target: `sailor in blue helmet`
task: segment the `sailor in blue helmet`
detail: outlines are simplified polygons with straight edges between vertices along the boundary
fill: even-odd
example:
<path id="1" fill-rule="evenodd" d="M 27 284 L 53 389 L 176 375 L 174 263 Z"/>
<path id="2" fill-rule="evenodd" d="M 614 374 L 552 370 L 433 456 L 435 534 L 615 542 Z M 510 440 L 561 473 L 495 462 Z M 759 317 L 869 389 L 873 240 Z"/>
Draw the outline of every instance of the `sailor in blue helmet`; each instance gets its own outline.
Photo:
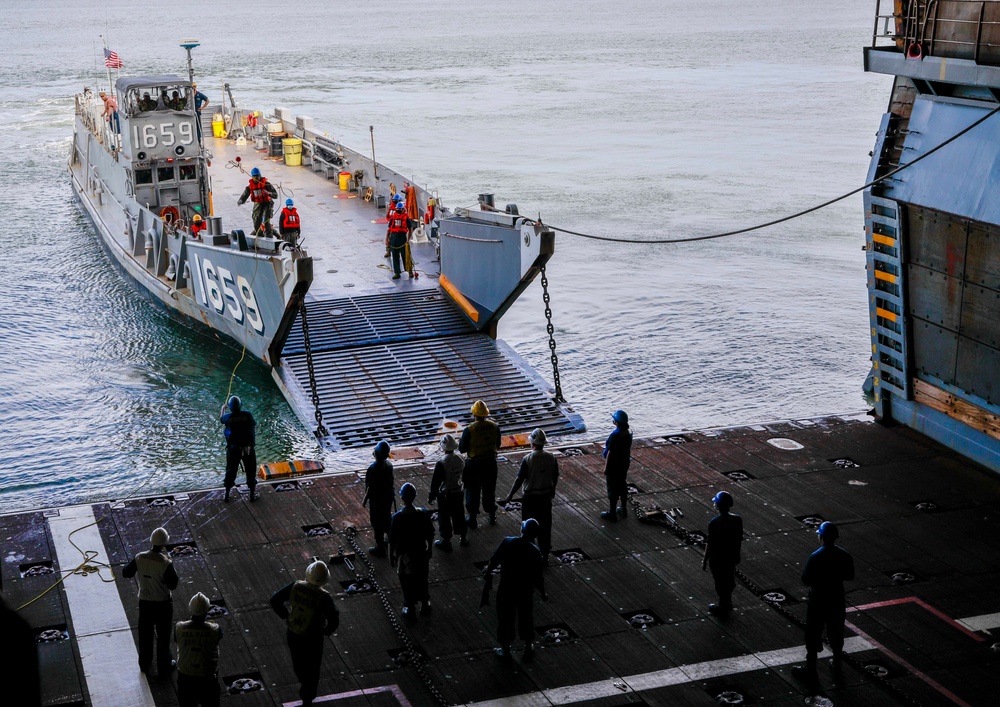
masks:
<path id="1" fill-rule="evenodd" d="M 616 513 L 627 518 L 627 475 L 630 464 L 630 455 L 632 443 L 632 434 L 629 428 L 628 414 L 621 410 L 617 410 L 611 415 L 616 428 L 609 436 L 604 449 L 606 486 L 609 500 L 609 510 L 601 513 L 601 517 L 608 522 L 616 522 L 617 518 Z"/>
<path id="2" fill-rule="evenodd" d="M 511 645 L 516 632 L 524 642 L 524 659 L 529 659 L 533 654 L 534 627 L 533 622 L 533 595 L 537 587 L 543 601 L 547 600 L 544 584 L 542 555 L 534 542 L 539 530 L 538 522 L 530 517 L 521 523 L 521 536 L 504 537 L 484 569 L 484 577 L 489 577 L 496 568 L 500 566 L 500 582 L 496 594 L 497 626 L 497 636 L 500 646 L 494 651 L 505 662 L 511 661 Z"/>
<path id="3" fill-rule="evenodd" d="M 365 475 L 365 494 L 362 502 L 362 506 L 368 506 L 371 525 L 376 544 L 368 550 L 373 556 L 385 557 L 387 553 L 386 544 L 386 535 L 390 529 L 392 510 L 395 500 L 395 490 L 392 464 L 389 460 L 390 445 L 384 440 L 378 443 L 373 452 L 374 461 L 368 468 Z"/>
<path id="4" fill-rule="evenodd" d="M 225 490 L 224 502 L 229 502 L 231 490 L 235 484 L 238 470 L 242 462 L 251 502 L 258 499 L 256 488 L 255 421 L 251 412 L 242 409 L 240 397 L 232 396 L 222 408 L 220 421 L 225 427 L 225 435 L 227 452 L 224 482 Z"/>
<path id="5" fill-rule="evenodd" d="M 421 613 L 425 615 L 431 612 L 428 583 L 429 564 L 435 532 L 431 516 L 425 509 L 415 507 L 414 502 L 417 492 L 414 484 L 404 483 L 399 493 L 404 507 L 392 516 L 389 532 L 389 551 L 391 564 L 396 567 L 403 595 L 402 613 L 405 618 L 413 616 L 418 601 L 422 604 Z"/>
<path id="6" fill-rule="evenodd" d="M 805 634 L 807 657 L 805 666 L 794 666 L 791 671 L 793 676 L 807 683 L 814 684 L 818 682 L 817 670 L 817 658 L 823 648 L 822 635 L 825 628 L 833 656 L 831 667 L 835 677 L 840 678 L 842 666 L 846 612 L 844 582 L 853 580 L 855 576 L 854 562 L 850 553 L 835 544 L 840 534 L 836 524 L 827 521 L 821 524 L 817 531 L 822 546 L 808 557 L 802 575 L 802 581 L 809 589 Z"/>
<path id="7" fill-rule="evenodd" d="M 735 588 L 735 570 L 740 561 L 740 554 L 743 532 L 742 517 L 729 512 L 733 505 L 733 498 L 727 491 L 720 491 L 711 499 L 719 514 L 709 522 L 707 539 L 702 566 L 703 570 L 711 569 L 719 600 L 718 604 L 713 603 L 708 606 L 710 613 L 725 617 L 732 609 L 732 594 Z"/>
<path id="8" fill-rule="evenodd" d="M 238 201 L 238 205 L 244 204 L 248 198 L 253 202 L 253 235 L 272 234 L 272 227 L 270 222 L 273 215 L 273 204 L 278 195 L 276 188 L 263 177 L 259 168 L 255 167 L 251 171 L 251 177 L 247 186 Z"/>
<path id="9" fill-rule="evenodd" d="M 294 205 L 293 199 L 286 199 L 285 205 L 279 215 L 279 232 L 282 239 L 293 246 L 297 244 L 300 234 L 301 225 L 298 212 Z"/>

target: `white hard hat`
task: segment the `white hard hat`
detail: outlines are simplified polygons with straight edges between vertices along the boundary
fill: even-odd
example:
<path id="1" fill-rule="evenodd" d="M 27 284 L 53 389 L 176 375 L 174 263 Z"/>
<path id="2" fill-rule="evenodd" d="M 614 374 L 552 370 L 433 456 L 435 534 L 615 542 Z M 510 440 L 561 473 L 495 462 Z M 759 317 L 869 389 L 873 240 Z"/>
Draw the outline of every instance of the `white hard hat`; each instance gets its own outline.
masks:
<path id="1" fill-rule="evenodd" d="M 329 581 L 329 571 L 325 562 L 319 560 L 310 564 L 306 570 L 306 580 L 311 584 L 317 586 L 323 586 Z"/>
<path id="2" fill-rule="evenodd" d="M 458 447 L 458 443 L 455 439 L 451 434 L 446 434 L 441 438 L 440 445 L 441 449 L 447 452 L 456 450 Z"/>
<path id="3" fill-rule="evenodd" d="M 161 527 L 157 527 L 152 533 L 150 537 L 151 543 L 156 546 L 165 546 L 169 541 L 169 536 L 166 530 Z"/>
<path id="4" fill-rule="evenodd" d="M 211 607 L 210 600 L 205 594 L 198 592 L 191 599 L 189 603 L 189 609 L 192 616 L 205 616 Z"/>
<path id="5" fill-rule="evenodd" d="M 532 445 L 538 446 L 542 446 L 546 443 L 547 439 L 545 432 L 541 428 L 536 428 L 530 433 L 529 440 Z"/>

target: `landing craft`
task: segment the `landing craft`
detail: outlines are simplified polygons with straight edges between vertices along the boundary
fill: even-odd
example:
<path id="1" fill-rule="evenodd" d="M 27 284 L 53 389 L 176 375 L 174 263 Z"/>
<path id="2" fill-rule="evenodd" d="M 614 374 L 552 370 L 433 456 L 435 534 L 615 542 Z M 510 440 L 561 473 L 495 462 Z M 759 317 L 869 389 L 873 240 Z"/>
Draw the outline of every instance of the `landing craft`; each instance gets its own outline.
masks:
<path id="1" fill-rule="evenodd" d="M 370 446 L 382 438 L 394 443 L 428 443 L 470 421 L 469 404 L 486 399 L 505 432 L 519 435 L 539 426 L 551 435 L 584 430 L 582 419 L 563 401 L 557 380 L 555 389 L 495 335 L 498 320 L 538 275 L 554 252 L 554 232 L 520 215 L 515 204 L 497 210 L 491 194 L 480 195 L 478 209 L 449 209 L 435 195 L 382 164 L 317 131 L 311 118 L 277 107 L 270 116 L 238 109 L 227 83 L 213 107 L 198 116 L 195 82 L 175 75 L 118 78 L 113 88 L 118 104 L 117 122 L 104 118 L 104 103 L 90 88 L 75 97 L 75 133 L 69 164 L 72 185 L 111 260 L 140 293 L 185 323 L 238 346 L 267 365 L 298 416 L 330 448 Z M 236 205 L 254 166 L 280 191 L 278 205 L 294 195 L 303 222 L 302 239 L 293 243 L 264 231 L 252 233 L 250 208 Z M 394 280 L 383 254 L 387 200 L 405 188 L 412 229 L 410 276 Z M 199 235 L 191 231 L 196 214 L 209 224 Z"/>

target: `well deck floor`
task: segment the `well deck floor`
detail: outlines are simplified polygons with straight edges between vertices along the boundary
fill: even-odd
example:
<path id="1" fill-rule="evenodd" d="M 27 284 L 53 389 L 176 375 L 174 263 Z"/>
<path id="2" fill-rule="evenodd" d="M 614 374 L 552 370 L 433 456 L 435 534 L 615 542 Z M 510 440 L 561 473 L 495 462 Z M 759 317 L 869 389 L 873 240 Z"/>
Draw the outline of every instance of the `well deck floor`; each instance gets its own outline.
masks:
<path id="1" fill-rule="evenodd" d="M 673 511 L 679 527 L 703 533 L 712 514 L 710 499 L 720 489 L 732 491 L 746 531 L 741 568 L 759 592 L 738 585 L 733 616 L 720 621 L 705 610 L 714 598 L 711 577 L 700 570 L 701 546 L 687 544 L 665 524 L 605 523 L 598 515 L 606 506 L 599 444 L 583 443 L 559 451 L 561 479 L 554 509 L 553 549 L 580 552 L 585 559 L 572 565 L 553 560 L 546 571 L 549 603 L 536 602 L 535 620 L 541 646 L 533 660 L 504 665 L 494 656 L 495 608 L 480 608 L 480 567 L 503 536 L 517 533 L 519 512 L 500 512 L 497 526 L 470 531 L 470 547 L 435 554 L 431 566 L 433 615 L 403 621 L 398 583 L 386 560 L 373 560 L 395 621 L 424 656 L 421 666 L 449 704 L 718 705 L 720 699 L 732 704 L 800 705 L 813 692 L 839 705 L 995 704 L 998 684 L 1000 609 L 1000 488 L 996 477 L 911 431 L 849 418 L 830 418 L 636 440 L 630 477 L 636 505 Z M 303 573 L 308 561 L 350 551 L 345 528 L 355 526 L 362 548 L 372 543 L 358 474 L 301 479 L 284 490 L 263 483 L 261 501 L 223 504 L 221 490 L 82 507 L 100 521 L 94 549 L 112 565 L 119 604 L 108 602 L 77 616 L 81 587 L 98 591 L 109 573 L 74 576 L 20 612 L 33 627 L 66 630 L 70 639 L 39 645 L 46 704 L 106 704 L 116 688 L 97 683 L 92 637 L 115 632 L 122 609 L 133 634 L 137 619 L 136 583 L 120 578 L 120 569 L 134 553 L 146 548 L 151 529 L 166 526 L 173 545 L 189 545 L 196 552 L 174 558 L 181 583 L 174 595 L 175 618 L 186 618 L 187 600 L 199 590 L 224 607 L 220 676 L 259 678 L 263 691 L 222 697 L 225 705 L 295 705 L 298 688 L 284 640 L 284 626 L 267 605 L 272 592 Z M 359 578 L 342 562 L 331 565 L 331 584 L 341 615 L 340 629 L 326 643 L 319 693 L 338 706 L 435 704 L 416 667 L 394 660 L 404 646 L 377 594 L 346 592 Z M 849 663 L 839 684 L 822 661 L 820 691 L 808 690 L 791 677 L 789 667 L 803 658 L 804 589 L 799 579 L 804 560 L 815 547 L 814 518 L 836 521 L 857 565 L 857 580 L 849 585 Z M 22 576 L 24 568 L 47 563 L 57 572 L 74 567 L 62 536 L 78 508 L 0 517 L 5 551 L 1 585 L 6 602 L 16 608 L 49 586 L 56 575 Z M 397 485 L 413 480 L 425 501 L 434 459 L 397 462 Z M 148 686 L 158 706 L 176 705 L 175 681 L 151 679 Z M 501 465 L 498 495 L 506 495 L 522 452 L 510 452 Z M 785 450 L 768 442 L 777 438 L 793 440 L 803 447 Z M 134 662 L 116 666 L 122 676 L 140 675 Z M 758 595 L 786 596 L 780 611 Z M 647 625 L 633 626 L 626 618 L 648 613 Z M 326 525 L 329 535 L 307 536 L 306 529 Z"/>

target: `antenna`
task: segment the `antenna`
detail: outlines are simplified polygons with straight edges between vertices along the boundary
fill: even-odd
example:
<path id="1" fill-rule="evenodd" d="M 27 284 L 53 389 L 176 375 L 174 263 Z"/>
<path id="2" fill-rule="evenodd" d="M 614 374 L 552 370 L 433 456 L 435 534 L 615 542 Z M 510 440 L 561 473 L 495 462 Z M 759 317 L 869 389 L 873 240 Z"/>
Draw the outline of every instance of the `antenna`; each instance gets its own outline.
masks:
<path id="1" fill-rule="evenodd" d="M 193 73 L 192 50 L 200 45 L 200 41 L 196 39 L 182 39 L 179 45 L 187 51 L 187 61 L 189 77 L 189 81 L 193 83 Z"/>

